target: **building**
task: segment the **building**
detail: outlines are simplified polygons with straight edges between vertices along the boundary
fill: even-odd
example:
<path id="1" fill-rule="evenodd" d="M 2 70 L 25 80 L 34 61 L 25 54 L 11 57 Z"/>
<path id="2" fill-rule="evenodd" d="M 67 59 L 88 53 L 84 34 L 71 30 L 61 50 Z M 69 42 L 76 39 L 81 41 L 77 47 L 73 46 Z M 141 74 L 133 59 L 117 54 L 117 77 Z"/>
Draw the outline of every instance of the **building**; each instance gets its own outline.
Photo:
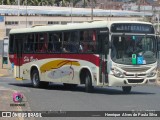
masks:
<path id="1" fill-rule="evenodd" d="M 87 21 L 91 21 L 91 9 L 89 8 L 79 8 L 63 7 L 59 7 L 49 6 L 51 7 L 43 6 L 22 6 L 0 5 L 0 40 L 3 40 L 4 37 L 8 36 L 10 30 L 14 28 L 18 28 L 31 27 L 35 25 L 46 25 L 63 24 L 72 23 L 70 22 L 77 23 Z M 142 19 L 143 13 L 131 11 L 117 10 L 108 10 L 98 9 L 94 9 L 93 13 L 94 19 L 94 20 L 138 20 Z M 146 16 L 152 16 L 152 14 L 148 13 L 146 13 Z"/>

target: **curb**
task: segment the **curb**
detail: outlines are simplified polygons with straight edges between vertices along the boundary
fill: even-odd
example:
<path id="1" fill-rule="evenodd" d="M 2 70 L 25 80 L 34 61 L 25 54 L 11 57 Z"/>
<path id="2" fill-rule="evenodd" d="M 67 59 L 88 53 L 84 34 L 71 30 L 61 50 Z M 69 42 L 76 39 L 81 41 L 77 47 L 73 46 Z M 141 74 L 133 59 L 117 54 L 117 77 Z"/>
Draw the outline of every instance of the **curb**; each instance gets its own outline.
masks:
<path id="1" fill-rule="evenodd" d="M 4 77 L 4 74 L 0 74 L 0 77 Z"/>

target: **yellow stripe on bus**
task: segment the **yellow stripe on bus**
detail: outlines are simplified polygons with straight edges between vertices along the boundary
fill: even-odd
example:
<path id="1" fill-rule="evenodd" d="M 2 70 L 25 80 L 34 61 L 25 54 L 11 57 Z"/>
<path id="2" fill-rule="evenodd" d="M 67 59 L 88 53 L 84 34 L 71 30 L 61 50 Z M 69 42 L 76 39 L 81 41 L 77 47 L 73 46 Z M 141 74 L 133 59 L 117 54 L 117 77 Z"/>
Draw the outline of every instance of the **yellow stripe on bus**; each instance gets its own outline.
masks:
<path id="1" fill-rule="evenodd" d="M 56 60 L 49 62 L 42 65 L 40 68 L 41 73 L 43 73 L 47 71 L 50 71 L 52 69 L 57 69 L 65 65 L 71 65 L 80 66 L 80 63 L 78 61 L 64 60 Z"/>

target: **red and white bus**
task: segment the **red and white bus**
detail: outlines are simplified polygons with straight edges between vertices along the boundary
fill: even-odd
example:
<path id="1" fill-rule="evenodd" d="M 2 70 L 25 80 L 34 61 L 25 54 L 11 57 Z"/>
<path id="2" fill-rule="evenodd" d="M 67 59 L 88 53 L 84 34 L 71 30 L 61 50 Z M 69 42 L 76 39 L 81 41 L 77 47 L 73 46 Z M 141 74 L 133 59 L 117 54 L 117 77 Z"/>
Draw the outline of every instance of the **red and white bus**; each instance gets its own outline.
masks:
<path id="1" fill-rule="evenodd" d="M 157 47 L 156 43 L 157 43 L 155 30 L 152 24 L 147 22 L 129 21 L 116 21 L 112 22 L 104 21 L 95 21 L 95 22 L 71 24 L 63 25 L 43 26 L 39 26 L 30 28 L 14 29 L 10 30 L 9 43 L 9 58 L 11 63 L 14 64 L 14 74 L 15 78 L 20 79 L 27 79 L 31 80 L 34 87 L 38 87 L 47 86 L 49 82 L 55 82 L 62 83 L 69 86 L 75 86 L 79 84 L 85 84 L 85 90 L 88 92 L 92 91 L 93 86 L 121 86 L 123 91 L 127 93 L 131 91 L 132 86 L 152 84 L 155 83 L 157 76 L 157 58 L 156 60 Z"/>

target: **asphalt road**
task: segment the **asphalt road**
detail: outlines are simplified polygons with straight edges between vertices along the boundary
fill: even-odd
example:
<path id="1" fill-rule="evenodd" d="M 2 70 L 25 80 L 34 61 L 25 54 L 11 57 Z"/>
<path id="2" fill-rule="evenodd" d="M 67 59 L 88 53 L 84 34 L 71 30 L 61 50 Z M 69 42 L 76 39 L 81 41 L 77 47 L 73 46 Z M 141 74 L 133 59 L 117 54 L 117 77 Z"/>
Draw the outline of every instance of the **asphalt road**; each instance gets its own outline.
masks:
<path id="1" fill-rule="evenodd" d="M 29 80 L 23 81 L 17 81 L 11 78 L 7 78 L 1 77 L 0 80 L 0 86 L 18 91 L 20 91 L 25 97 L 28 104 L 29 109 L 27 110 L 38 111 L 129 111 L 136 110 L 140 111 L 147 110 L 155 110 L 160 111 L 160 86 L 149 86 L 133 87 L 132 92 L 129 94 L 123 94 L 121 88 L 119 87 L 95 88 L 93 93 L 85 93 L 84 90 L 84 86 L 79 86 L 75 89 L 68 89 L 63 86 L 64 85 L 58 84 L 51 84 L 47 89 L 43 89 L 33 88 Z M 116 119 L 114 118 L 93 118 L 95 117 L 89 118 L 57 118 L 53 117 L 55 118 L 46 118 L 46 120 L 50 119 L 53 120 L 83 120 L 81 119 L 88 120 L 101 120 Z M 160 118 L 148 118 L 145 117 L 141 118 L 116 118 L 119 120 L 124 120 L 122 119 L 131 120 L 143 119 L 142 120 L 160 119 Z M 35 120 L 39 120 L 39 117 L 38 119 Z"/>

